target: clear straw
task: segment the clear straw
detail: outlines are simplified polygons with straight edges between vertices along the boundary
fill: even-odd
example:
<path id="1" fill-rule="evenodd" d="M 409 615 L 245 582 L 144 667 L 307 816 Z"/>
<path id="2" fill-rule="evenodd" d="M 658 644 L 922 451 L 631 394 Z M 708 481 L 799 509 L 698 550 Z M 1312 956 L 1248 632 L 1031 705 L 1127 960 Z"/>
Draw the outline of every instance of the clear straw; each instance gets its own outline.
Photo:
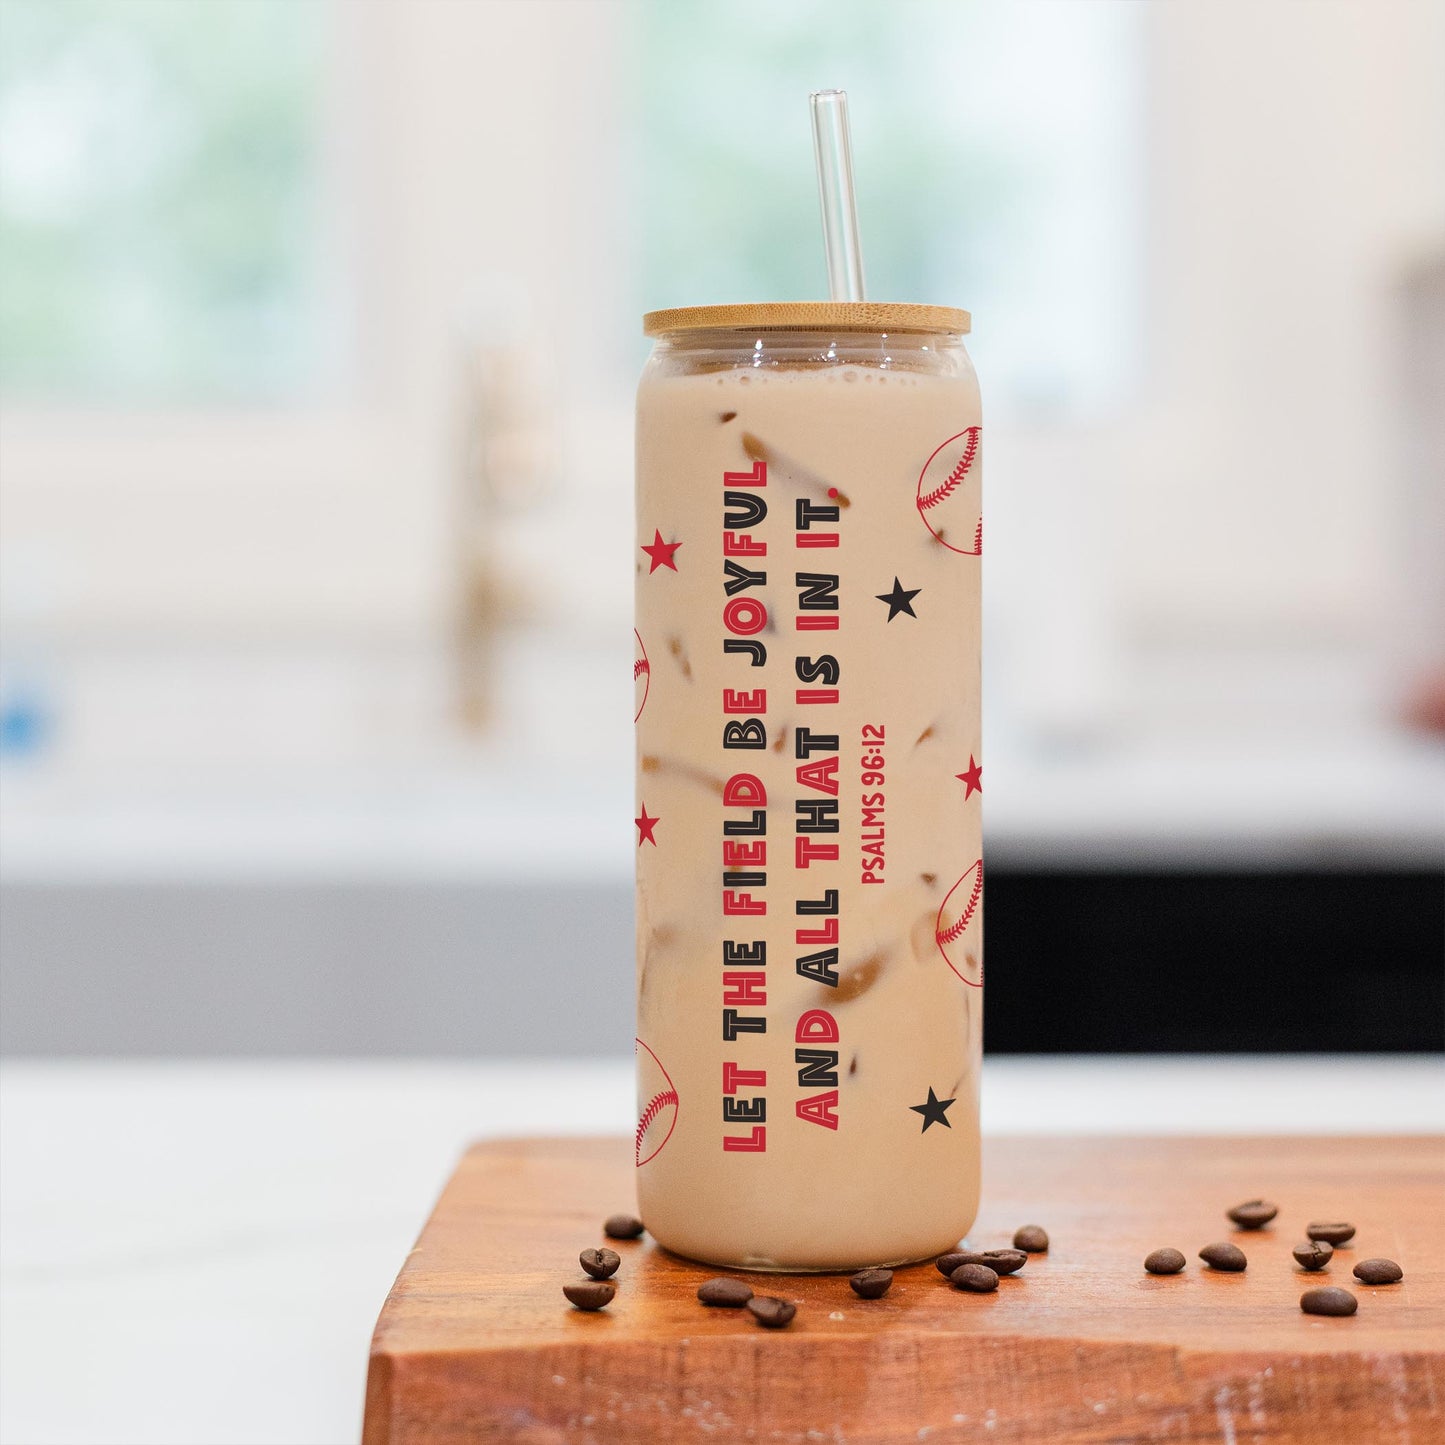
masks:
<path id="1" fill-rule="evenodd" d="M 842 89 L 813 92 L 810 98 L 830 297 L 836 301 L 863 301 L 864 280 L 853 179 L 846 94 Z"/>

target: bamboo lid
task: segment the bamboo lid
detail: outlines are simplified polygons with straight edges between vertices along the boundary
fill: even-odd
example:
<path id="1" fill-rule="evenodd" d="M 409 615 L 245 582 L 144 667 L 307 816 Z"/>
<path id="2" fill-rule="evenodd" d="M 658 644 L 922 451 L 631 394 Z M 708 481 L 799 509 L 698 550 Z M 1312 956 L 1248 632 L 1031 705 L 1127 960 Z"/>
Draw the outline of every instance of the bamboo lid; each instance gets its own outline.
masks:
<path id="1" fill-rule="evenodd" d="M 965 334 L 972 328 L 970 314 L 962 309 L 910 303 L 820 301 L 717 305 L 668 309 L 646 313 L 643 319 L 644 333 L 649 336 L 708 329 L 751 330 L 783 329 L 794 330 L 859 331 L 887 333 L 910 332 Z"/>

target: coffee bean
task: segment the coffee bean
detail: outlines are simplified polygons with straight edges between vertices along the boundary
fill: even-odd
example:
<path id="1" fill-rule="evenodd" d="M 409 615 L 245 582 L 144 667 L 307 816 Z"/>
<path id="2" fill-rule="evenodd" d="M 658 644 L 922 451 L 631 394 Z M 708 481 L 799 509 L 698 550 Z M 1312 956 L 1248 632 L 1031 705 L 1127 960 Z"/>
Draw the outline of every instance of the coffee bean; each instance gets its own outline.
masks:
<path id="1" fill-rule="evenodd" d="M 1009 1248 L 985 1251 L 978 1258 L 967 1261 L 981 1263 L 992 1269 L 1001 1276 L 1018 1272 L 1028 1261 L 1028 1254 L 1022 1249 Z"/>
<path id="2" fill-rule="evenodd" d="M 1352 1316 L 1357 1310 L 1357 1298 L 1345 1289 L 1333 1287 L 1310 1289 L 1301 1296 L 1300 1307 L 1305 1313 L 1332 1316 Z"/>
<path id="3" fill-rule="evenodd" d="M 1328 1242 L 1337 1247 L 1343 1245 L 1353 1238 L 1357 1228 L 1352 1224 L 1345 1222 L 1311 1222 L 1307 1227 L 1306 1234 L 1309 1239 Z"/>
<path id="4" fill-rule="evenodd" d="M 1185 1268 L 1186 1257 L 1176 1249 L 1166 1247 L 1151 1252 L 1144 1261 L 1145 1270 L 1152 1274 L 1161 1275 L 1177 1274 Z"/>
<path id="5" fill-rule="evenodd" d="M 1198 1254 L 1213 1270 L 1225 1272 L 1241 1272 L 1247 1268 L 1247 1260 L 1242 1250 L 1230 1243 L 1219 1242 L 1205 1246 Z"/>
<path id="6" fill-rule="evenodd" d="M 632 1215 L 618 1214 L 610 1217 L 604 1222 L 603 1231 L 606 1236 L 615 1239 L 633 1239 L 639 1237 L 644 1231 L 644 1226 L 641 1220 Z"/>
<path id="7" fill-rule="evenodd" d="M 563 1285 L 563 1294 L 577 1308 L 586 1311 L 594 1311 L 602 1308 L 611 1302 L 615 1296 L 617 1288 L 616 1284 L 610 1280 L 593 1280 L 585 1282 Z"/>
<path id="8" fill-rule="evenodd" d="M 859 1297 L 865 1299 L 877 1299 L 882 1297 L 889 1289 L 893 1281 L 893 1272 L 888 1269 L 867 1269 L 856 1273 L 849 1279 L 850 1286 Z"/>
<path id="9" fill-rule="evenodd" d="M 1331 1260 L 1333 1253 L 1333 1246 L 1327 1242 L 1310 1240 L 1295 1246 L 1292 1252 L 1295 1259 L 1305 1270 L 1313 1272 L 1323 1269 Z"/>
<path id="10" fill-rule="evenodd" d="M 764 1297 L 751 1298 L 747 1303 L 747 1307 L 759 1324 L 767 1328 L 780 1328 L 786 1326 L 796 1315 L 796 1307 L 793 1303 L 774 1297 Z"/>
<path id="11" fill-rule="evenodd" d="M 1013 1246 L 1028 1253 L 1040 1253 L 1047 1252 L 1049 1248 L 1049 1239 L 1045 1229 L 1036 1225 L 1027 1225 L 1018 1229 L 1013 1236 Z"/>
<path id="12" fill-rule="evenodd" d="M 740 1308 L 748 1303 L 753 1297 L 753 1290 L 742 1281 L 725 1277 L 719 1277 L 707 1281 L 698 1288 L 697 1297 L 704 1305 L 733 1308 Z"/>
<path id="13" fill-rule="evenodd" d="M 990 1292 L 997 1289 L 999 1276 L 992 1268 L 978 1263 L 967 1263 L 958 1267 L 950 1276 L 952 1284 L 957 1288 L 971 1292 Z"/>
<path id="14" fill-rule="evenodd" d="M 1243 1230 L 1258 1230 L 1274 1219 L 1278 1212 L 1278 1206 L 1268 1201 L 1256 1199 L 1235 1206 L 1227 1211 L 1227 1217 Z"/>
<path id="15" fill-rule="evenodd" d="M 964 1264 L 980 1264 L 993 1269 L 995 1273 L 1001 1276 L 1014 1273 L 1023 1267 L 1028 1261 L 1028 1256 L 1023 1250 L 1006 1248 L 979 1252 L 960 1251 L 943 1257 L 952 1261 L 954 1270 Z M 943 1271 L 951 1276 L 953 1268 Z M 939 1269 L 943 1269 L 942 1258 L 939 1262 Z"/>
<path id="16" fill-rule="evenodd" d="M 1397 1263 L 1391 1260 L 1382 1258 L 1374 1258 L 1361 1261 L 1353 1267 L 1353 1274 L 1365 1284 L 1374 1286 L 1394 1284 L 1403 1278 L 1403 1271 Z"/>
<path id="17" fill-rule="evenodd" d="M 946 1277 L 951 1276 L 952 1272 L 963 1264 L 974 1260 L 978 1257 L 970 1252 L 962 1251 L 951 1251 L 939 1256 L 935 1261 L 936 1268 Z"/>
<path id="18" fill-rule="evenodd" d="M 620 1266 L 621 1260 L 617 1253 L 607 1248 L 583 1250 L 579 1256 L 579 1262 L 583 1270 L 594 1279 L 604 1279 L 614 1274 Z"/>

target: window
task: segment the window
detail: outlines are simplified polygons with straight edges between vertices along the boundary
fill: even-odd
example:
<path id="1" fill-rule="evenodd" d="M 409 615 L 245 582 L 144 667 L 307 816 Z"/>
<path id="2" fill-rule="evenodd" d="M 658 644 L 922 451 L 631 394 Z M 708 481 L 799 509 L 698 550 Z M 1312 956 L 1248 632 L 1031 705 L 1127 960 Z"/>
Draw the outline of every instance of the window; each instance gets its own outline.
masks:
<path id="1" fill-rule="evenodd" d="M 1114 401 L 1131 380 L 1138 341 L 1141 178 L 1139 91 L 1141 7 L 1042 0 L 983 6 L 948 0 L 908 0 L 894 9 L 864 0 L 736 0 L 728 6 L 689 0 L 641 7 L 642 78 L 643 302 L 648 306 L 816 297 L 825 287 L 806 97 L 809 90 L 837 86 L 850 91 L 863 244 L 870 295 L 891 300 L 921 300 L 976 308 L 973 351 L 994 415 L 1084 416 Z"/>
<path id="2" fill-rule="evenodd" d="M 83 402 L 184 403 L 290 399 L 315 387 L 324 370 L 327 289 L 319 281 L 319 100 L 327 9 L 310 0 L 6 0 L 0 64 L 0 384 L 7 396 Z"/>

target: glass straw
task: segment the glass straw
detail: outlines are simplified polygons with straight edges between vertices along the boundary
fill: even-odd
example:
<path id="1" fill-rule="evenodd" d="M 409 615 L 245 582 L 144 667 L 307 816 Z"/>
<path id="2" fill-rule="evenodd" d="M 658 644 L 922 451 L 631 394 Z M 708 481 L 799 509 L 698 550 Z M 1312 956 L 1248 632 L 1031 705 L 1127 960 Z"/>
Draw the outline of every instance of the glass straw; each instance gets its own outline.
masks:
<path id="1" fill-rule="evenodd" d="M 810 96 L 830 298 L 836 301 L 863 301 L 864 280 L 851 159 L 846 92 L 837 89 L 814 92 Z"/>

